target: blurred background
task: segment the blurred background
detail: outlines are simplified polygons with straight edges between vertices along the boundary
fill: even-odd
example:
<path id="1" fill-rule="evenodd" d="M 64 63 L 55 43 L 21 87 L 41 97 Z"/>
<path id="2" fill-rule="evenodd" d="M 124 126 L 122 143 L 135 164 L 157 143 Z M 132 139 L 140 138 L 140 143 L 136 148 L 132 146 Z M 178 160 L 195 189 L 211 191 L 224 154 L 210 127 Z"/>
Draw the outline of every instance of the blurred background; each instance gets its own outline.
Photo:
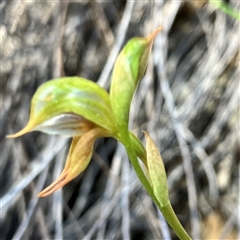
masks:
<path id="1" fill-rule="evenodd" d="M 31 97 L 39 86 L 50 79 L 66 76 L 81 76 L 92 80 L 109 90 L 112 68 L 117 55 L 129 38 L 136 36 L 146 36 L 159 26 L 163 25 L 163 30 L 156 39 L 146 74 L 135 95 L 131 109 L 130 128 L 144 142 L 142 130 L 147 130 L 161 152 L 167 173 L 171 202 L 180 221 L 194 239 L 240 239 L 239 220 L 239 183 L 240 129 L 239 120 L 240 82 L 239 53 L 240 33 L 239 22 L 221 11 L 213 4 L 206 1 L 69 1 L 35 1 L 1 0 L 0 4 L 1 94 L 1 142 L 0 148 L 1 177 L 0 200 L 1 214 L 0 239 L 172 239 L 177 239 L 146 193 L 131 166 L 122 145 L 111 139 L 101 139 L 97 141 L 91 163 L 83 174 L 49 197 L 39 199 L 36 194 L 52 182 L 61 173 L 69 147 L 70 139 L 33 132 L 16 139 L 6 139 L 5 135 L 14 133 L 24 127 L 28 120 Z M 231 7 L 240 10 L 240 1 L 225 1 Z"/>

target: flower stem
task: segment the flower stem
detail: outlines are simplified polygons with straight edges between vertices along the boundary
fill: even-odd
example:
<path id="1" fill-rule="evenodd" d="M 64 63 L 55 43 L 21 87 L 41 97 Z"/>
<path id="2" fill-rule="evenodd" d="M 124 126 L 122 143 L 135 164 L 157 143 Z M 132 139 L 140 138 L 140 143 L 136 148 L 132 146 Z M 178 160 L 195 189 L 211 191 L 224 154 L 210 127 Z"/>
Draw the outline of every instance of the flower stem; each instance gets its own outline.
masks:
<path id="1" fill-rule="evenodd" d="M 127 134 L 123 136 L 123 134 L 121 140 L 122 143 L 125 147 L 129 158 L 136 173 L 147 192 L 155 203 L 156 205 L 162 213 L 168 223 L 179 238 L 181 240 L 191 240 L 190 236 L 187 233 L 179 221 L 170 203 L 170 201 L 167 205 L 163 206 L 159 203 L 153 191 L 151 186 L 138 162 L 137 156 L 135 151 L 133 150 L 129 135 Z"/>
<path id="2" fill-rule="evenodd" d="M 177 236 L 182 240 L 191 240 L 190 236 L 187 233 L 179 221 L 170 203 L 168 205 L 159 208 L 162 213 L 164 217 L 167 221 L 168 223 L 174 231 Z"/>

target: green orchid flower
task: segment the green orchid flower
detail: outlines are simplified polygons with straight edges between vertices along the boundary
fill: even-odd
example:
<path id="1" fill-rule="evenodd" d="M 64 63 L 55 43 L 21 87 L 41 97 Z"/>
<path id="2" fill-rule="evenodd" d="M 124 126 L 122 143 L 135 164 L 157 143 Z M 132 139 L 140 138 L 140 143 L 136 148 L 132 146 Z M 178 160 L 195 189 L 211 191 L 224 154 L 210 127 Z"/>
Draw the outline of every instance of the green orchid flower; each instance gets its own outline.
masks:
<path id="1" fill-rule="evenodd" d="M 14 138 L 33 131 L 41 131 L 50 134 L 56 134 L 73 137 L 66 163 L 62 172 L 58 178 L 48 187 L 38 194 L 39 197 L 46 197 L 65 185 L 84 171 L 88 165 L 92 156 L 94 143 L 98 138 L 105 137 L 113 137 L 122 143 L 125 147 L 130 160 L 141 182 L 150 196 L 161 211 L 180 239 L 190 239 L 176 217 L 174 212 L 171 207 L 168 194 L 167 180 L 163 162 L 160 154 L 150 137 L 145 131 L 146 145 L 146 149 L 139 139 L 128 129 L 129 113 L 131 101 L 134 93 L 140 81 L 144 75 L 153 43 L 157 35 L 162 30 L 161 26 L 146 38 L 141 37 L 130 39 L 119 55 L 115 63 L 112 75 L 112 79 L 110 93 L 95 83 L 87 79 L 76 77 L 67 77 L 48 81 L 40 86 L 32 98 L 30 116 L 28 123 L 25 128 L 15 134 L 6 136 L 9 138 Z M 144 164 L 145 170 L 144 172 L 138 161 L 138 157 Z"/>
<path id="2" fill-rule="evenodd" d="M 146 69 L 148 58 L 152 44 L 156 35 L 160 30 L 159 28 L 147 38 L 134 38 L 127 44 L 118 58 L 114 69 L 113 79 L 117 79 L 114 75 L 118 75 L 125 79 L 119 79 L 111 91 L 111 98 L 107 91 L 95 83 L 89 80 L 77 77 L 70 77 L 51 80 L 45 83 L 39 87 L 32 99 L 30 117 L 29 121 L 25 128 L 15 134 L 6 136 L 10 138 L 15 138 L 32 131 L 41 131 L 50 134 L 58 134 L 73 137 L 73 138 L 66 164 L 60 176 L 47 188 L 37 195 L 43 197 L 49 195 L 66 184 L 85 170 L 92 156 L 93 146 L 96 139 L 102 137 L 113 137 L 122 142 L 121 135 L 121 129 L 122 121 L 127 127 L 128 113 L 123 114 L 116 110 L 122 108 L 129 110 L 131 98 L 129 99 Z M 145 150 L 140 142 L 132 133 L 128 132 L 135 149 L 136 154 L 140 157 L 147 167 Z M 135 79 L 131 91 L 125 91 L 125 96 L 124 93 L 119 101 L 119 96 L 129 80 L 128 75 Z M 118 113 L 125 119 L 118 119 Z M 115 107 L 117 98 L 120 105 Z M 135 61 L 134 68 L 130 68 Z"/>

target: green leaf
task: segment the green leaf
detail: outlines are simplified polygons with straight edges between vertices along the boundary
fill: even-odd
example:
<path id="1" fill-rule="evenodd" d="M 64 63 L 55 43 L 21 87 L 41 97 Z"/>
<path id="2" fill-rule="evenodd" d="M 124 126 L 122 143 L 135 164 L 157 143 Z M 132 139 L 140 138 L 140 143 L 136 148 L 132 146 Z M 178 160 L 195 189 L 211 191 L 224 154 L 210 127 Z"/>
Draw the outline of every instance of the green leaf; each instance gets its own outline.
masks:
<path id="1" fill-rule="evenodd" d="M 159 28 L 149 36 L 145 38 L 134 38 L 129 41 L 125 46 L 122 51 L 119 55 L 114 66 L 112 77 L 112 80 L 110 92 L 110 96 L 112 108 L 115 115 L 118 126 L 120 130 L 126 130 L 128 127 L 129 113 L 131 101 L 134 93 L 136 89 L 146 70 L 147 65 L 153 42 L 157 34 L 162 28 Z"/>
<path id="2" fill-rule="evenodd" d="M 211 3 L 215 4 L 216 7 L 221 10 L 228 15 L 234 18 L 239 21 L 240 21 L 240 11 L 237 11 L 239 10 L 233 8 L 228 4 L 224 1 L 222 0 L 215 1 L 217 0 L 210 0 Z"/>
<path id="3" fill-rule="evenodd" d="M 167 179 L 166 174 L 164 166 L 163 161 L 159 152 L 157 148 L 147 132 L 144 132 L 146 140 L 146 145 L 147 163 L 149 175 L 151 181 L 153 192 L 158 201 L 163 208 L 165 206 L 170 203 L 169 198 L 168 192 Z"/>
<path id="4" fill-rule="evenodd" d="M 40 86 L 32 98 L 30 118 L 28 125 L 20 132 L 14 135 L 10 135 L 9 137 L 16 137 L 30 131 L 47 129 L 46 132 L 50 133 L 49 129 L 55 125 L 60 125 L 60 128 L 64 128 L 68 125 L 73 128 L 77 128 L 77 124 L 82 125 L 87 130 L 91 129 L 93 124 L 102 127 L 112 134 L 116 132 L 116 125 L 111 107 L 109 96 L 106 90 L 95 83 L 89 80 L 77 77 L 67 77 L 48 81 Z"/>

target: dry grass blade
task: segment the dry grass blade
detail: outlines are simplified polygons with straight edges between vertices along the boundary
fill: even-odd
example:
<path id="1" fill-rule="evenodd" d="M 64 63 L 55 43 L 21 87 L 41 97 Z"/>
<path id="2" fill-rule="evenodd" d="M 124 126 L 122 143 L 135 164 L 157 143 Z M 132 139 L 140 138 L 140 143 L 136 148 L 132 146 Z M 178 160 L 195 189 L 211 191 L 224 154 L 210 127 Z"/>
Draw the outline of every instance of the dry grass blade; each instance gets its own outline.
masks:
<path id="1" fill-rule="evenodd" d="M 174 103 L 172 94 L 166 78 L 164 75 L 164 67 L 160 65 L 159 71 L 159 76 L 161 80 L 161 86 L 163 95 L 166 101 L 166 104 L 173 123 L 174 129 L 176 133 L 180 149 L 183 159 L 183 166 L 186 177 L 187 186 L 188 192 L 188 196 L 189 206 L 191 214 L 191 219 L 192 233 L 193 239 L 200 239 L 200 229 L 198 213 L 197 208 L 197 195 L 194 178 L 193 169 L 190 156 L 190 152 L 189 150 L 183 134 L 184 133 L 183 128 L 179 120 L 178 114 L 175 106 Z"/>
<path id="2" fill-rule="evenodd" d="M 120 179 L 117 177 L 119 176 L 122 165 L 122 160 L 124 153 L 124 151 L 123 146 L 122 146 L 119 144 L 116 150 L 116 153 L 114 157 L 113 156 L 113 161 L 112 166 L 110 171 L 111 175 L 108 179 L 104 192 L 102 201 L 106 203 L 104 204 L 107 204 L 113 196 L 116 188 L 118 189 L 121 183 L 120 184 Z M 104 233 L 106 230 L 107 224 L 106 219 L 107 221 L 107 216 L 105 213 L 105 205 L 102 206 L 101 211 L 99 218 L 99 226 L 98 235 L 97 233 L 98 238 L 103 238 L 104 234 Z M 121 191 L 120 188 L 119 191 Z"/>
<path id="3" fill-rule="evenodd" d="M 60 189 L 53 194 L 52 211 L 52 215 L 54 219 L 55 225 L 55 239 L 63 239 L 63 221 L 62 217 L 63 207 L 63 202 L 62 189 Z M 55 163 L 53 174 L 53 179 L 55 179 L 59 176 L 62 171 L 64 165 L 63 163 L 65 159 L 66 151 L 66 147 L 67 146 L 63 147 L 57 156 L 56 155 L 57 159 Z"/>
<path id="4" fill-rule="evenodd" d="M 133 7 L 134 7 L 134 2 L 129 0 L 125 8 L 124 13 L 122 17 L 122 20 L 119 25 L 118 33 L 116 37 L 115 43 L 112 48 L 111 52 L 104 67 L 98 80 L 98 84 L 103 87 L 108 88 L 110 84 L 110 82 L 108 81 L 114 64 L 118 54 L 119 53 L 125 38 L 128 27 L 131 19 Z"/>
<path id="5" fill-rule="evenodd" d="M 26 231 L 33 215 L 36 210 L 39 199 L 37 196 L 37 194 L 41 189 L 43 186 L 47 176 L 48 171 L 48 167 L 47 166 L 40 176 L 33 193 L 34 193 L 28 207 L 26 214 L 18 228 L 13 237 L 13 239 L 22 239 L 25 231 Z"/>
<path id="6" fill-rule="evenodd" d="M 97 3 L 96 0 L 92 0 L 92 5 L 96 14 L 96 19 L 95 17 L 96 24 L 99 29 L 102 33 L 103 37 L 104 37 L 107 44 L 109 48 L 111 47 L 114 42 L 114 36 L 112 32 L 108 22 L 105 15 L 102 5 Z"/>
<path id="7" fill-rule="evenodd" d="M 36 160 L 32 162 L 32 170 L 18 183 L 9 190 L 0 200 L 2 209 L 3 209 L 1 217 L 4 217 L 8 210 L 17 200 L 22 191 L 34 180 L 36 176 L 37 176 L 47 168 L 47 167 L 54 158 L 58 151 L 66 144 L 66 140 L 65 139 L 61 139 L 54 143 L 55 139 L 51 139 L 48 143 L 46 148 L 37 156 Z M 40 163 L 39 159 L 44 159 Z M 54 151 L 51 150 L 54 149 Z"/>
<path id="8" fill-rule="evenodd" d="M 129 199 L 129 187 L 130 183 L 129 179 L 130 167 L 129 163 L 126 157 L 123 159 L 122 170 L 122 187 L 121 200 L 122 218 L 122 233 L 123 239 L 131 239 L 130 234 L 130 218 Z"/>
<path id="9" fill-rule="evenodd" d="M 234 227 L 234 223 L 236 222 L 236 218 L 239 223 L 239 215 L 240 209 L 240 205 L 238 205 L 237 209 L 232 214 L 226 223 L 222 230 L 220 235 L 219 236 L 219 240 L 221 240 L 226 239 L 228 235 L 232 230 Z"/>

